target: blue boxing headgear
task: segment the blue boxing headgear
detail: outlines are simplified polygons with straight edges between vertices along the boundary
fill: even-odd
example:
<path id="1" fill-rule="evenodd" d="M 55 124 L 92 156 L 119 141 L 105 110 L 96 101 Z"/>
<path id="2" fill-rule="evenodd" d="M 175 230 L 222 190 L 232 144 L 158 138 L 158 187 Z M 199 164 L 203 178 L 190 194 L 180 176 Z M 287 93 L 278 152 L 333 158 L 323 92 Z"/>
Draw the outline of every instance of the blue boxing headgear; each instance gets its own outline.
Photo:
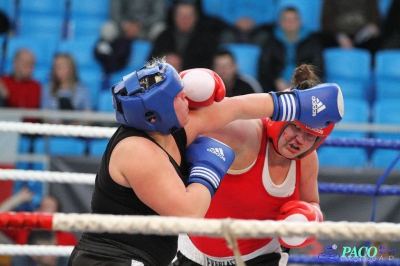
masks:
<path id="1" fill-rule="evenodd" d="M 155 61 L 123 77 L 121 81 L 112 87 L 113 101 L 117 121 L 122 124 L 127 126 L 146 131 L 157 131 L 165 134 L 169 134 L 182 127 L 180 124 L 174 109 L 174 100 L 178 93 L 183 90 L 183 84 L 181 79 L 177 72 L 171 65 L 159 61 Z"/>

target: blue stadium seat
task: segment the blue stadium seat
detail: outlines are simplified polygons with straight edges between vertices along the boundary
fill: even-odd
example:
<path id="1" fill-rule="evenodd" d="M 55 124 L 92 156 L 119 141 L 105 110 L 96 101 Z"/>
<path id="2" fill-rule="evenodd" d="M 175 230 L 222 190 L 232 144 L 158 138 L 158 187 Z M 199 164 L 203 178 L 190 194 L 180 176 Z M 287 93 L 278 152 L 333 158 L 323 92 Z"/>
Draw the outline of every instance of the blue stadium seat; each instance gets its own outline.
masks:
<path id="1" fill-rule="evenodd" d="M 41 138 L 38 137 L 34 139 L 31 138 L 20 134 L 19 139 L 18 154 L 28 154 L 33 152 L 33 148 L 35 144 L 36 141 Z M 31 170 L 45 170 L 45 168 L 44 163 L 40 162 L 17 161 L 16 165 L 16 169 Z"/>
<path id="2" fill-rule="evenodd" d="M 70 15 L 72 19 L 75 19 L 79 17 L 91 17 L 93 18 L 107 20 L 109 17 L 110 4 L 110 0 L 102 0 L 90 1 L 74 0 L 70 0 Z"/>
<path id="3" fill-rule="evenodd" d="M 95 157 L 101 157 L 103 154 L 107 146 L 109 140 L 107 139 L 91 139 L 89 143 L 89 155 Z"/>
<path id="4" fill-rule="evenodd" d="M 375 81 L 375 101 L 378 100 L 392 99 L 393 98 L 400 99 L 400 77 L 396 78 L 377 77 Z"/>
<path id="5" fill-rule="evenodd" d="M 375 55 L 375 66 L 374 71 L 376 83 L 376 99 L 378 100 L 382 99 L 399 98 L 400 100 L 400 48 L 395 50 L 384 50 L 378 51 Z"/>
<path id="6" fill-rule="evenodd" d="M 86 148 L 87 142 L 86 144 L 86 139 L 82 139 L 73 137 L 63 137 L 53 136 L 51 137 L 38 139 L 34 144 L 34 152 L 37 154 L 45 154 L 47 153 L 51 155 L 70 156 L 81 156 L 85 155 Z"/>
<path id="7" fill-rule="evenodd" d="M 371 156 L 371 161 L 373 169 L 374 168 L 381 169 L 385 169 L 390 166 L 390 165 L 397 157 L 400 151 L 396 150 L 382 149 L 377 149 L 375 150 L 374 150 Z M 400 162 L 397 162 L 393 169 L 399 170 L 400 168 Z"/>
<path id="8" fill-rule="evenodd" d="M 369 162 L 368 158 L 368 154 L 366 150 L 362 148 L 340 147 L 331 147 L 321 146 L 318 150 L 318 155 L 319 163 L 320 167 L 335 167 L 354 168 L 358 168 L 367 167 Z"/>
<path id="9" fill-rule="evenodd" d="M 79 16 L 75 18 L 71 18 L 68 23 L 68 39 L 86 39 L 88 38 L 92 40 L 97 40 L 99 37 L 101 33 L 101 28 L 103 24 L 106 20 L 104 18 Z"/>
<path id="10" fill-rule="evenodd" d="M 19 143 L 18 149 L 18 153 L 22 154 L 29 153 L 30 148 L 32 144 L 32 139 L 31 139 L 26 136 L 20 135 L 18 145 Z"/>
<path id="11" fill-rule="evenodd" d="M 48 84 L 50 77 L 51 66 L 49 65 L 38 65 L 34 67 L 33 77 L 43 85 Z"/>
<path id="12" fill-rule="evenodd" d="M 93 110 L 97 110 L 97 105 L 99 94 L 102 88 L 103 77 L 103 73 L 100 68 L 95 67 L 97 68 L 84 67 L 86 68 L 79 69 L 79 76 L 80 80 L 89 90 L 91 98 Z"/>
<path id="13" fill-rule="evenodd" d="M 352 98 L 363 98 L 369 100 L 371 99 L 372 92 L 371 77 L 372 72 L 371 65 L 371 55 L 368 50 L 358 49 L 326 48 L 323 52 L 325 75 L 326 82 L 333 82 L 339 84 L 350 84 L 344 86 L 342 89 L 343 96 L 347 99 Z"/>
<path id="14" fill-rule="evenodd" d="M 359 124 L 368 123 L 370 116 L 370 107 L 368 102 L 361 98 L 359 99 L 345 99 L 345 114 L 343 118 L 340 123 Z M 368 136 L 368 131 L 340 131 L 335 128 L 329 137 L 342 138 L 364 138 Z"/>
<path id="15" fill-rule="evenodd" d="M 400 75 L 400 71 L 399 67 L 400 63 L 400 49 L 395 49 L 391 50 L 382 50 L 378 51 L 375 55 L 375 69 L 376 75 L 381 76 L 387 76 L 391 77 L 394 76 L 399 77 Z"/>
<path id="16" fill-rule="evenodd" d="M 53 15 L 61 17 L 63 17 L 65 10 L 66 0 L 41 0 L 37 1 L 27 0 L 19 0 L 19 6 L 18 6 L 21 16 L 42 15 Z"/>
<path id="17" fill-rule="evenodd" d="M 14 0 L 3 0 L 1 1 L 0 2 L 0 10 L 1 10 L 7 14 L 10 20 L 13 20 L 14 16 L 15 7 L 14 2 Z"/>
<path id="18" fill-rule="evenodd" d="M 277 14 L 276 18 L 279 18 L 280 14 L 283 9 L 288 7 L 292 7 L 296 8 L 299 12 L 302 21 L 302 25 L 306 28 L 314 32 L 320 31 L 321 27 L 320 23 L 321 19 L 322 7 L 323 1 L 321 0 L 277 0 L 276 6 Z"/>
<path id="19" fill-rule="evenodd" d="M 33 15 L 29 15 L 19 16 L 17 27 L 17 36 L 30 37 L 31 39 L 40 36 L 40 38 L 45 38 L 49 40 L 60 40 L 62 37 L 62 31 L 64 20 L 63 16 L 53 15 L 35 15 L 31 14 Z"/>
<path id="20" fill-rule="evenodd" d="M 221 45 L 221 48 L 225 48 L 232 52 L 235 58 L 235 60 L 238 66 L 238 72 L 249 75 L 257 79 L 258 77 L 258 60 L 260 56 L 261 52 L 261 48 L 256 45 L 237 43 L 229 43 Z"/>
<path id="21" fill-rule="evenodd" d="M 383 99 L 375 101 L 373 108 L 373 121 L 375 124 L 390 125 L 396 126 L 400 125 L 400 115 L 396 115 L 400 113 L 400 99 L 390 98 L 392 99 Z M 379 132 L 374 134 L 374 138 L 385 139 L 400 139 L 400 133 L 387 133 Z"/>
<path id="22" fill-rule="evenodd" d="M 112 96 L 110 91 L 108 90 L 104 90 L 99 93 L 98 102 L 98 111 L 101 112 L 114 112 L 114 109 L 112 103 Z"/>
<path id="23" fill-rule="evenodd" d="M 218 0 L 202 0 L 201 3 L 201 8 L 205 15 L 212 17 L 216 17 L 216 18 L 220 17 L 220 12 L 218 11 L 222 10 L 222 1 Z M 174 3 L 171 3 L 171 7 L 173 4 Z M 172 0 L 171 2 L 173 2 Z"/>
<path id="24" fill-rule="evenodd" d="M 390 7 L 393 0 L 378 0 L 378 5 L 381 17 L 384 18 L 386 18 L 388 12 Z"/>

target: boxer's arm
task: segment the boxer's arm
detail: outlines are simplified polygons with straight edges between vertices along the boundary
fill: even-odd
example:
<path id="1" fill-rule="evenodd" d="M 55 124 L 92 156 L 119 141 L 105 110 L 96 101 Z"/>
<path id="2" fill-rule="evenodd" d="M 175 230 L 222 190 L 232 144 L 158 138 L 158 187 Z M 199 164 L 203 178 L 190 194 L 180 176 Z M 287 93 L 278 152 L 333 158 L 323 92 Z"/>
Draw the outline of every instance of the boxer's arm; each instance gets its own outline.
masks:
<path id="1" fill-rule="evenodd" d="M 342 119 L 344 112 L 344 106 L 342 94 L 340 88 L 335 84 L 321 84 L 311 89 L 300 91 L 294 90 L 290 92 L 280 93 L 263 93 L 251 94 L 233 97 L 227 97 L 220 102 L 216 102 L 206 108 L 194 109 L 190 111 L 190 117 L 189 122 L 185 127 L 188 138 L 188 145 L 196 136 L 220 129 L 235 120 L 242 119 L 254 119 L 268 117 L 278 121 L 287 121 L 298 120 L 304 124 L 313 127 L 324 127 L 331 123 L 337 123 Z"/>
<path id="2" fill-rule="evenodd" d="M 301 178 L 299 191 L 300 195 L 300 200 L 302 200 L 310 203 L 319 206 L 319 201 L 318 182 L 317 177 L 318 179 L 318 170 L 319 172 L 317 152 L 315 151 L 302 159 L 301 162 L 302 175 Z"/>
<path id="3" fill-rule="evenodd" d="M 197 136 L 218 130 L 224 127 L 233 121 L 241 119 L 254 119 L 266 117 L 271 117 L 274 109 L 273 102 L 271 95 L 266 93 L 256 93 L 254 94 L 250 94 L 233 97 L 226 97 L 220 102 L 215 102 L 211 105 L 205 108 L 195 109 L 189 111 L 189 121 L 185 128 L 188 139 L 188 144 L 194 140 Z"/>
<path id="4" fill-rule="evenodd" d="M 157 213 L 164 216 L 174 216 L 199 218 L 204 216 L 209 206 L 211 199 L 209 190 L 205 188 L 203 184 L 194 183 L 186 187 L 177 173 L 164 151 L 151 141 L 140 137 L 129 137 L 119 142 L 112 152 L 109 167 L 109 171 L 112 178 L 115 182 L 124 187 L 132 188 L 141 201 Z M 135 150 L 134 155 L 131 150 Z"/>

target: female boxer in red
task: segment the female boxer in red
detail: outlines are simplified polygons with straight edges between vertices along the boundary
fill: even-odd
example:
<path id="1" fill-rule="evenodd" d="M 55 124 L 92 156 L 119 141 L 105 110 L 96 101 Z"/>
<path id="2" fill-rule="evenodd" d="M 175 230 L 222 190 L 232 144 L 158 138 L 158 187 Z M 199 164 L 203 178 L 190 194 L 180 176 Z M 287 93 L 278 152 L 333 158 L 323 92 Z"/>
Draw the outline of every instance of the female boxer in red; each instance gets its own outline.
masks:
<path id="1" fill-rule="evenodd" d="M 291 219 L 293 214 L 300 214 L 304 220 L 313 221 L 322 221 L 322 214 L 319 207 L 319 197 L 317 184 L 318 166 L 318 160 L 316 150 L 333 130 L 334 124 L 321 128 L 314 128 L 308 127 L 297 121 L 293 122 L 277 122 L 267 118 L 254 120 L 239 120 L 231 123 L 223 129 L 207 135 L 223 142 L 232 148 L 235 152 L 236 157 L 227 174 L 221 182 L 219 189 L 213 198 L 205 218 L 227 218 L 269 220 Z M 185 235 L 180 235 L 179 240 L 179 247 L 178 260 L 174 265 L 186 266 L 199 265 L 235 265 L 234 253 L 227 245 L 225 239 Z M 299 238 L 275 238 L 273 239 L 238 239 L 238 247 L 247 266 L 264 265 L 286 265 L 287 255 L 282 253 L 281 245 L 291 248 L 305 246 L 313 239 Z M 301 90 L 313 87 L 320 83 L 319 79 L 311 65 L 300 65 L 295 71 L 292 81 L 293 88 Z"/>
<path id="2" fill-rule="evenodd" d="M 229 98 L 218 97 L 219 103 L 213 104 L 206 108 L 190 111 L 187 98 L 189 94 L 186 90 L 190 88 L 188 77 L 183 80 L 172 66 L 162 61 L 154 60 L 142 68 L 127 75 L 111 89 L 116 118 L 120 125 L 110 140 L 104 153 L 97 175 L 91 205 L 93 213 L 121 215 L 151 215 L 193 217 L 203 217 L 207 210 L 212 197 L 233 160 L 234 154 L 229 147 L 210 138 L 198 136 L 218 129 L 237 119 L 251 119 L 272 116 L 274 120 L 299 120 L 310 125 L 336 122 L 342 118 L 341 106 L 342 100 L 340 89 L 337 85 L 331 84 L 305 91 L 296 91 L 285 93 L 247 95 Z M 169 265 L 176 255 L 178 236 L 107 233 L 93 233 L 85 232 L 70 256 L 69 265 L 158 266 Z M 223 81 L 213 72 L 208 72 L 211 79 L 211 86 L 207 86 L 199 79 L 203 91 L 209 88 L 211 92 L 208 97 L 194 99 L 200 107 L 211 98 L 213 102 L 217 95 L 225 95 Z M 314 116 L 311 107 L 311 96 L 317 96 L 325 102 L 326 108 L 318 116 Z M 209 147 L 222 149 L 226 160 L 208 151 Z M 292 104 L 284 103 L 287 97 Z"/>

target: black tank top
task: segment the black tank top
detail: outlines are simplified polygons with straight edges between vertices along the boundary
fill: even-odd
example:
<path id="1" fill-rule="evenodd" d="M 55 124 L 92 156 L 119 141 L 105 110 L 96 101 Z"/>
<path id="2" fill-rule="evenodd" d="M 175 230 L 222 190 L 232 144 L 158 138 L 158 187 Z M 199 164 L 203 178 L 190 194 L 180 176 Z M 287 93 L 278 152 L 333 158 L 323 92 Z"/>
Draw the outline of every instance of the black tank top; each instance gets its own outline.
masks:
<path id="1" fill-rule="evenodd" d="M 111 154 L 115 146 L 122 140 L 128 137 L 135 136 L 143 137 L 152 141 L 158 145 L 152 138 L 142 131 L 123 126 L 120 126 L 110 140 L 102 159 L 99 170 L 96 177 L 95 186 L 91 203 L 92 213 L 104 214 L 127 215 L 158 215 L 155 211 L 151 209 L 141 201 L 136 195 L 133 189 L 122 186 L 113 181 L 108 170 Z M 177 242 L 178 236 L 172 236 L 129 234 L 95 233 L 91 233 L 88 235 L 96 236 L 107 239 L 113 240 L 140 250 L 146 253 L 161 265 L 168 265 L 173 259 L 177 251 Z M 188 167 L 182 158 L 180 167 L 168 153 L 167 153 L 171 163 L 182 180 L 186 184 L 188 177 Z M 180 129 L 173 134 L 173 135 L 183 159 L 187 141 L 186 134 L 184 129 Z"/>

